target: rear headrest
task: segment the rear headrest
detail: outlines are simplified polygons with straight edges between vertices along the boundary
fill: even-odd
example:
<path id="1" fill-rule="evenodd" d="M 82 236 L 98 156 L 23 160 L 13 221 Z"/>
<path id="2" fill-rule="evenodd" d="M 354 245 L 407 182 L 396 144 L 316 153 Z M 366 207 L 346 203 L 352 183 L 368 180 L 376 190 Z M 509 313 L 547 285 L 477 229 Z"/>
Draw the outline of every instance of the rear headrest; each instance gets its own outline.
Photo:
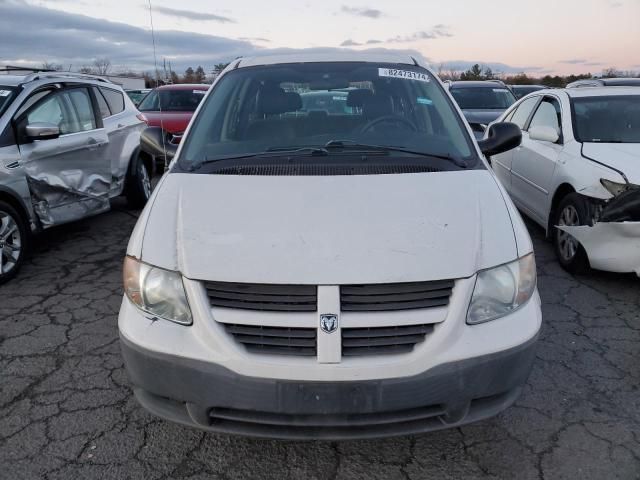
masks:
<path id="1" fill-rule="evenodd" d="M 390 97 L 378 96 L 373 96 L 365 102 L 363 106 L 363 116 L 370 119 L 388 116 L 393 114 L 393 108 Z"/>
<path id="2" fill-rule="evenodd" d="M 261 92 L 258 105 L 258 113 L 267 115 L 274 114 L 279 114 L 296 111 L 302 108 L 302 100 L 299 94 L 292 92 L 286 92 L 281 89 L 270 89 Z"/>
<path id="3" fill-rule="evenodd" d="M 300 94 L 293 92 L 285 92 L 287 107 L 287 112 L 291 112 L 296 111 L 302 109 L 303 104 Z"/>
<path id="4" fill-rule="evenodd" d="M 368 89 L 359 89 L 357 90 L 353 90 L 349 92 L 347 99 L 347 107 L 362 107 L 366 100 L 373 96 L 373 92 Z"/>

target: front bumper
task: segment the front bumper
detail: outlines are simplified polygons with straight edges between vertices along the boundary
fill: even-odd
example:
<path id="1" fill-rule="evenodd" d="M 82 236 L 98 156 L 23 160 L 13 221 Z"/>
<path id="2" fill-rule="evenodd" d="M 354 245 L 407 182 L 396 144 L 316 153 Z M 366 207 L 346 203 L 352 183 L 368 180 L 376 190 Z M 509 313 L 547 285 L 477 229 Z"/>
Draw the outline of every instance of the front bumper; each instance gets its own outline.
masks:
<path id="1" fill-rule="evenodd" d="M 263 437 L 298 439 L 350 439 L 412 434 L 456 426 L 493 416 L 515 401 L 528 377 L 535 355 L 536 336 L 521 345 L 499 352 L 438 365 L 420 374 L 407 377 L 357 381 L 314 382 L 252 377 L 241 375 L 214 363 L 146 350 L 121 336 L 121 345 L 126 367 L 139 402 L 152 413 L 172 421 L 212 431 Z"/>
<path id="2" fill-rule="evenodd" d="M 626 273 L 634 272 L 640 277 L 640 222 L 601 222 L 591 226 L 559 226 L 558 228 L 570 234 L 578 240 L 585 250 L 592 268 L 611 272 Z"/>

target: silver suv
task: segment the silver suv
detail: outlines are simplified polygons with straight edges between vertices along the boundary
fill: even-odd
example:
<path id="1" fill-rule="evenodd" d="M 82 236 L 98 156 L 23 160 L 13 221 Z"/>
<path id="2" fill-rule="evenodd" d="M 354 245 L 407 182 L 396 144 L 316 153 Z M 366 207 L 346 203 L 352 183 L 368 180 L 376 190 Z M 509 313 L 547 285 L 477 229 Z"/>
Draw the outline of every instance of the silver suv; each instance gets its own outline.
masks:
<path id="1" fill-rule="evenodd" d="M 125 194 L 132 207 L 142 207 L 151 193 L 152 159 L 139 151 L 140 133 L 146 126 L 140 114 L 120 87 L 100 77 L 58 72 L 46 72 L 22 76 L 0 75 L 0 284 L 12 278 L 17 272 L 24 258 L 31 233 L 110 210 L 110 198 Z"/>

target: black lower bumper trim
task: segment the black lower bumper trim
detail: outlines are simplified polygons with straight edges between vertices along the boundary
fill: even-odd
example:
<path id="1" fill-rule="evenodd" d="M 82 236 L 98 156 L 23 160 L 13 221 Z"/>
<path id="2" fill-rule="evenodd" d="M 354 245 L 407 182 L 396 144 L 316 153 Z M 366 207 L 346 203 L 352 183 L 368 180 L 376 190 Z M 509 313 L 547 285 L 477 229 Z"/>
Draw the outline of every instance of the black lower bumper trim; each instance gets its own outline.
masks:
<path id="1" fill-rule="evenodd" d="M 177 422 L 214 431 L 262 437 L 298 439 L 340 439 L 367 438 L 417 433 L 461 425 L 493 416 L 513 403 L 517 398 L 530 372 L 535 355 L 535 338 L 520 346 L 493 354 L 437 366 L 417 376 L 356 382 L 311 382 L 268 379 L 242 376 L 218 365 L 155 353 L 142 349 L 121 337 L 121 344 L 127 370 L 134 385 L 136 397 L 143 406 L 156 415 Z"/>

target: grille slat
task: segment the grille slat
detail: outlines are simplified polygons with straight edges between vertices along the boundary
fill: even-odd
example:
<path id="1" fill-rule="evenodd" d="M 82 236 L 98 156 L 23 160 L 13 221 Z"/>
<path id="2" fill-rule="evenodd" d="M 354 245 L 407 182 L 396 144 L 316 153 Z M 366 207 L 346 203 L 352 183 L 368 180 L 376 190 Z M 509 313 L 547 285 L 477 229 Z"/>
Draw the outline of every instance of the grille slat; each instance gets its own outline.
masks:
<path id="1" fill-rule="evenodd" d="M 308 356 L 315 356 L 317 352 L 316 345 L 317 330 L 313 328 L 267 327 L 259 326 L 231 324 L 225 324 L 223 328 L 239 343 L 245 346 L 249 352 L 256 353 L 279 355 Z"/>
<path id="2" fill-rule="evenodd" d="M 315 347 L 316 342 L 315 338 L 302 338 L 298 336 L 277 337 L 273 336 L 264 336 L 242 335 L 235 334 L 235 337 L 237 341 L 246 345 L 248 344 L 270 346 L 302 347 Z"/>
<path id="3" fill-rule="evenodd" d="M 406 326 L 383 327 L 365 328 L 359 328 L 343 329 L 343 338 L 361 338 L 390 337 L 395 337 L 399 335 L 415 335 L 420 334 L 424 335 L 431 332 L 433 329 L 433 325 L 410 325 Z"/>
<path id="4" fill-rule="evenodd" d="M 382 355 L 408 353 L 412 351 L 416 344 L 423 342 L 427 334 L 433 331 L 434 325 L 413 325 L 389 327 L 345 328 L 342 329 L 342 356 Z"/>
<path id="5" fill-rule="evenodd" d="M 317 310 L 317 287 L 313 285 L 286 285 L 264 284 L 251 284 L 216 282 L 204 282 L 205 287 L 211 306 L 249 310 L 265 311 L 302 312 L 312 312 Z"/>
<path id="6" fill-rule="evenodd" d="M 227 325 L 226 328 L 227 332 L 232 334 L 247 335 L 255 335 L 259 333 L 260 336 L 268 336 L 281 337 L 283 334 L 283 328 L 246 325 L 238 325 L 234 324 L 232 325 Z M 315 329 L 290 329 L 286 332 L 288 337 L 297 338 L 315 338 L 316 336 Z"/>
<path id="7" fill-rule="evenodd" d="M 453 280 L 420 282 L 385 284 L 359 285 L 349 285 L 341 286 L 340 291 L 341 307 L 342 311 L 393 311 L 430 308 L 447 306 L 454 284 Z"/>

